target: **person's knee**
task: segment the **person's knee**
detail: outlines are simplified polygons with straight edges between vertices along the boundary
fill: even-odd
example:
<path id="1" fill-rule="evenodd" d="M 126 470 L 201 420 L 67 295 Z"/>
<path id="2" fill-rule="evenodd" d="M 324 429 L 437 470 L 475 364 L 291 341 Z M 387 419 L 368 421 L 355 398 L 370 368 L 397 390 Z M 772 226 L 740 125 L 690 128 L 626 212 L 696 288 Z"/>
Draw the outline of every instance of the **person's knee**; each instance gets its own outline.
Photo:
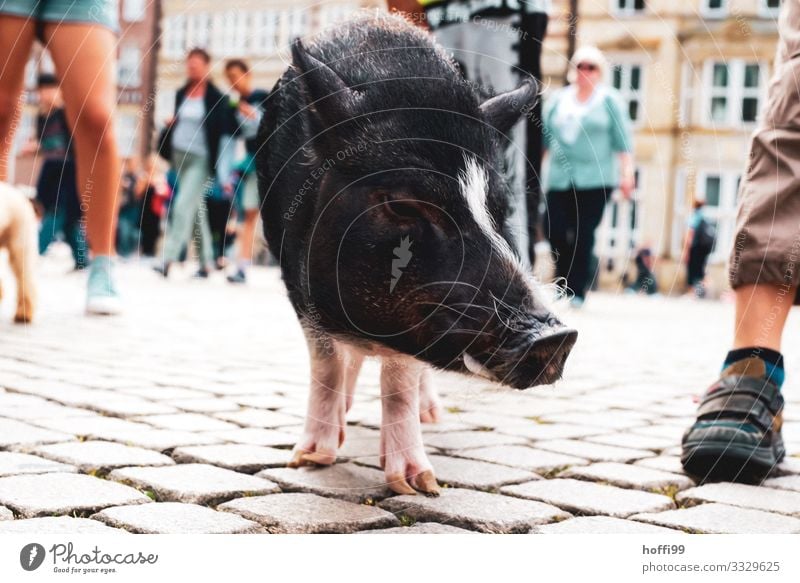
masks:
<path id="1" fill-rule="evenodd" d="M 113 109 L 103 104 L 95 104 L 90 102 L 84 105 L 75 122 L 76 128 L 76 137 L 81 136 L 99 145 L 115 144 L 115 134 Z"/>

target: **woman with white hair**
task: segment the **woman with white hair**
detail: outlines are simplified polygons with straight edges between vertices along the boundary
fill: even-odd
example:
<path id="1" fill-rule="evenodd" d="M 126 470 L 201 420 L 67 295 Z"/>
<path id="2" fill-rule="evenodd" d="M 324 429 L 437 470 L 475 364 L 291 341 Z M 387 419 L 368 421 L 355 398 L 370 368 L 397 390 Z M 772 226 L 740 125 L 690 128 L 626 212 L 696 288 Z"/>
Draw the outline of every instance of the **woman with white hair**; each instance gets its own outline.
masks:
<path id="1" fill-rule="evenodd" d="M 547 212 L 545 230 L 555 257 L 556 275 L 574 295 L 571 301 L 573 306 L 581 307 L 594 277 L 592 268 L 595 231 L 601 220 L 608 197 L 618 186 L 624 197 L 629 198 L 634 188 L 634 174 L 630 120 L 615 90 L 603 83 L 607 61 L 596 47 L 583 47 L 576 51 L 570 64 L 569 85 L 555 92 L 546 102 L 543 118 L 543 139 L 548 161 L 545 189 L 547 193 Z"/>

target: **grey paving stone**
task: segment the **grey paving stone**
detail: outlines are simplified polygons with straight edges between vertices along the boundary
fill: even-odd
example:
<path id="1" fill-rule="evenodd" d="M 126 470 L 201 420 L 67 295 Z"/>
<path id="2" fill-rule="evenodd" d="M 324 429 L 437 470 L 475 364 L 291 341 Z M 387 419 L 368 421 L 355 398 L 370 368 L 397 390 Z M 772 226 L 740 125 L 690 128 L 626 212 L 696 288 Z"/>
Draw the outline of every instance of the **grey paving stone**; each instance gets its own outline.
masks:
<path id="1" fill-rule="evenodd" d="M 660 451 L 675 446 L 675 441 L 661 437 L 640 435 L 622 432 L 617 433 L 589 436 L 584 440 L 596 443 L 634 449 L 643 449 L 656 451 Z"/>
<path id="2" fill-rule="evenodd" d="M 576 457 L 545 451 L 522 445 L 513 445 L 511 446 L 498 446 L 466 450 L 458 453 L 459 457 L 484 461 L 523 469 L 541 473 L 546 473 L 572 466 L 588 464 L 588 460 Z"/>
<path id="3" fill-rule="evenodd" d="M 238 515 L 223 512 L 219 512 L 207 507 L 194 504 L 171 502 L 164 502 L 141 505 L 111 507 L 95 514 L 91 518 L 101 521 L 111 526 L 121 528 L 134 533 L 155 534 L 232 534 L 265 532 L 259 525 Z"/>
<path id="4" fill-rule="evenodd" d="M 592 427 L 592 426 L 601 427 L 607 429 L 627 429 L 642 425 L 642 417 L 634 412 L 606 410 L 603 415 L 599 415 L 587 412 L 581 413 L 563 413 L 546 415 L 542 417 L 543 420 L 553 423 L 566 423 L 574 425 Z"/>
<path id="5" fill-rule="evenodd" d="M 42 517 L 4 521 L 0 521 L 0 534 L 17 535 L 25 534 L 30 535 L 47 535 L 96 534 L 100 535 L 111 534 L 126 534 L 126 531 L 110 527 L 98 521 L 85 518 L 78 518 L 66 516 L 58 516 L 56 517 Z"/>
<path id="6" fill-rule="evenodd" d="M 656 457 L 648 458 L 636 461 L 633 465 L 684 475 L 684 471 L 680 461 L 680 457 L 673 455 L 661 455 Z"/>
<path id="7" fill-rule="evenodd" d="M 608 483 L 625 488 L 631 488 L 645 490 L 686 489 L 696 485 L 691 479 L 685 476 L 629 464 L 623 464 L 612 462 L 601 462 L 585 466 L 574 467 L 558 475 L 561 477 L 582 479 Z"/>
<path id="8" fill-rule="evenodd" d="M 277 409 L 283 407 L 292 406 L 297 404 L 296 400 L 275 394 L 262 394 L 258 395 L 235 396 L 230 398 L 230 400 L 240 406 L 267 409 Z"/>
<path id="9" fill-rule="evenodd" d="M 567 518 L 571 515 L 551 505 L 497 494 L 456 488 L 444 488 L 439 497 L 403 495 L 387 499 L 379 503 L 380 506 L 398 515 L 406 515 L 418 521 L 441 522 L 463 528 L 490 533 L 517 533 L 528 532 L 532 526 Z"/>
<path id="10" fill-rule="evenodd" d="M 239 428 L 235 424 L 223 421 L 210 416 L 194 413 L 176 413 L 178 414 L 158 415 L 153 415 L 136 418 L 139 421 L 163 429 L 194 432 L 195 431 L 217 431 L 235 429 Z"/>
<path id="11" fill-rule="evenodd" d="M 254 409 L 250 408 L 237 411 L 220 413 L 214 414 L 217 418 L 228 421 L 240 426 L 246 426 L 260 428 L 276 428 L 298 424 L 303 421 L 301 418 L 283 413 L 261 409 Z"/>
<path id="12" fill-rule="evenodd" d="M 0 506 L 0 521 L 7 520 L 13 520 L 14 518 L 13 512 L 7 508 L 3 506 Z"/>
<path id="13" fill-rule="evenodd" d="M 217 509 L 231 512 L 235 512 L 250 520 L 256 521 L 266 527 L 269 532 L 278 533 L 349 533 L 364 529 L 396 526 L 400 523 L 393 514 L 374 506 L 358 504 L 308 493 L 285 493 L 263 496 L 240 498 L 220 505 Z"/>
<path id="14" fill-rule="evenodd" d="M 239 410 L 239 405 L 231 401 L 226 400 L 222 398 L 191 398 L 189 399 L 178 399 L 166 401 L 166 403 L 174 407 L 183 411 L 198 413 L 213 413 Z"/>
<path id="15" fill-rule="evenodd" d="M 278 491 L 276 484 L 264 479 L 205 464 L 179 464 L 174 466 L 158 467 L 132 467 L 117 469 L 109 474 L 109 478 L 153 491 L 159 501 L 172 501 L 201 504 L 211 504 L 240 496 L 266 494 Z"/>
<path id="16" fill-rule="evenodd" d="M 51 472 L 74 472 L 78 470 L 74 467 L 69 465 L 56 462 L 33 455 L 11 452 L 4 452 L 0 451 L 0 477 L 24 474 L 35 474 Z"/>
<path id="17" fill-rule="evenodd" d="M 563 439 L 537 442 L 536 447 L 541 449 L 588 459 L 592 461 L 609 461 L 626 463 L 648 457 L 656 457 L 653 452 L 646 450 L 631 449 L 593 443 L 585 441 Z"/>
<path id="18" fill-rule="evenodd" d="M 246 473 L 253 473 L 268 468 L 285 466 L 292 456 L 290 451 L 261 446 L 242 444 L 223 444 L 221 445 L 193 446 L 176 448 L 173 452 L 173 458 L 180 462 L 200 462 Z"/>
<path id="19" fill-rule="evenodd" d="M 94 511 L 110 506 L 128 504 L 149 503 L 150 499 L 139 491 L 124 485 L 82 474 L 62 473 L 47 473 L 15 476 L 0 478 L 0 504 L 7 506 L 23 517 L 32 517 L 56 514 L 70 514 L 74 512 L 82 512 Z"/>
<path id="20" fill-rule="evenodd" d="M 294 433 L 287 430 L 289 428 L 283 428 L 279 430 L 252 428 L 241 428 L 233 430 L 227 431 L 208 432 L 206 435 L 213 437 L 221 441 L 264 446 L 292 446 L 296 443 L 300 436 L 300 432 Z"/>
<path id="21" fill-rule="evenodd" d="M 165 414 L 177 412 L 175 408 L 161 403 L 150 401 L 133 396 L 126 396 L 117 394 L 110 398 L 108 396 L 108 391 L 97 391 L 98 395 L 95 396 L 94 400 L 84 404 L 88 408 L 109 415 L 128 416 Z M 98 398 L 101 394 L 104 398 Z"/>
<path id="22" fill-rule="evenodd" d="M 477 534 L 472 531 L 467 530 L 453 526 L 432 522 L 417 522 L 412 525 L 405 527 L 395 527 L 375 530 L 361 531 L 358 534 L 453 534 Z"/>
<path id="23" fill-rule="evenodd" d="M 196 390 L 178 387 L 158 386 L 152 387 L 137 387 L 120 389 L 120 392 L 137 396 L 147 399 L 161 401 L 165 401 L 170 405 L 176 406 L 168 401 L 174 400 L 187 399 L 202 399 L 210 397 L 210 393 Z"/>
<path id="24" fill-rule="evenodd" d="M 766 491 L 760 487 L 751 485 L 731 483 L 716 483 L 699 486 L 682 492 L 677 495 L 676 500 L 682 504 L 696 504 L 704 502 L 713 502 L 774 512 L 790 515 L 800 516 L 800 493 L 784 490 L 773 489 Z"/>
<path id="25" fill-rule="evenodd" d="M 458 432 L 441 433 L 428 436 L 425 441 L 425 445 L 439 449 L 452 451 L 499 445 L 507 445 L 525 443 L 526 439 L 516 436 L 512 436 L 486 431 L 462 431 Z"/>
<path id="26" fill-rule="evenodd" d="M 665 424 L 636 427 L 629 430 L 632 433 L 647 436 L 659 437 L 671 440 L 676 444 L 680 444 L 682 435 L 686 428 L 694 421 L 691 419 L 687 419 L 686 422 L 666 425 Z"/>
<path id="27" fill-rule="evenodd" d="M 169 457 L 152 450 L 111 442 L 90 440 L 81 442 L 71 442 L 39 446 L 33 452 L 47 458 L 74 465 L 84 472 L 103 471 L 126 466 L 156 466 L 173 465 L 174 461 Z"/>
<path id="28" fill-rule="evenodd" d="M 113 433 L 141 431 L 152 431 L 152 426 L 115 417 L 109 417 L 98 415 L 90 418 L 74 417 L 35 420 L 36 424 L 44 428 L 85 437 L 97 437 Z"/>
<path id="29" fill-rule="evenodd" d="M 797 492 L 800 492 L 800 475 L 789 475 L 787 476 L 772 478 L 765 480 L 762 485 L 764 486 Z"/>
<path id="30" fill-rule="evenodd" d="M 440 484 L 457 487 L 472 488 L 482 490 L 493 490 L 503 485 L 525 482 L 530 480 L 539 479 L 539 476 L 528 471 L 501 465 L 475 460 L 458 458 L 440 455 L 429 455 L 429 460 L 433 466 L 437 480 Z"/>
<path id="31" fill-rule="evenodd" d="M 98 413 L 84 409 L 66 406 L 44 401 L 43 405 L 35 405 L 11 407 L 3 409 L 0 404 L 0 416 L 21 421 L 28 421 L 37 426 L 36 420 L 72 417 L 97 417 Z"/>
<path id="32" fill-rule="evenodd" d="M 783 534 L 800 533 L 800 519 L 779 514 L 715 503 L 711 503 L 658 513 L 648 513 L 633 515 L 631 519 L 664 526 L 683 529 L 691 532 L 721 534 Z"/>
<path id="33" fill-rule="evenodd" d="M 557 506 L 570 512 L 586 515 L 598 514 L 624 518 L 636 513 L 660 511 L 675 508 L 674 502 L 667 496 L 636 490 L 630 490 L 597 483 L 571 479 L 550 479 L 503 487 L 501 493 L 544 502 Z"/>
<path id="34" fill-rule="evenodd" d="M 580 516 L 556 523 L 533 527 L 529 534 L 650 534 L 656 535 L 683 534 L 682 531 L 635 521 L 606 516 Z"/>
<path id="35" fill-rule="evenodd" d="M 775 469 L 774 471 L 776 475 L 787 475 L 800 474 L 800 458 L 787 456 Z"/>
<path id="36" fill-rule="evenodd" d="M 75 439 L 76 436 L 66 433 L 48 430 L 15 420 L 0 418 L 0 447 L 5 447 L 22 445 L 23 446 L 64 441 Z"/>
<path id="37" fill-rule="evenodd" d="M 181 446 L 218 444 L 223 440 L 206 433 L 167 430 L 148 427 L 148 430 L 140 430 L 96 433 L 93 437 L 163 452 Z"/>
<path id="38" fill-rule="evenodd" d="M 271 469 L 260 472 L 256 475 L 277 482 L 284 491 L 302 492 L 334 497 L 357 503 L 384 498 L 392 493 L 386 485 L 385 477 L 383 472 L 375 469 L 349 463 L 343 463 L 325 467 L 308 467 Z"/>
<path id="39" fill-rule="evenodd" d="M 529 424 L 511 425 L 506 427 L 498 428 L 496 432 L 500 433 L 522 437 L 536 441 L 543 440 L 579 438 L 608 432 L 608 430 L 601 427 L 580 426 L 571 424 L 541 423 L 530 422 Z"/>

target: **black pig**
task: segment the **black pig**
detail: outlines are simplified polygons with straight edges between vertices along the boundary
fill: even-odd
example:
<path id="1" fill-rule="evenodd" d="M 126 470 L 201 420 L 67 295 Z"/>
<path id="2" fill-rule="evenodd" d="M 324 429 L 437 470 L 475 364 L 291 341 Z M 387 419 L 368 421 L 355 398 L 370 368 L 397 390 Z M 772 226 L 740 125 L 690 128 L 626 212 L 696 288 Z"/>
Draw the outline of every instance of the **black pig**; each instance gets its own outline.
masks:
<path id="1" fill-rule="evenodd" d="M 560 323 L 536 296 L 535 286 L 509 245 L 506 224 L 510 194 L 504 178 L 501 144 L 514 124 L 537 98 L 537 84 L 528 79 L 517 89 L 481 103 L 476 92 L 463 78 L 451 58 L 429 35 L 396 15 L 363 14 L 307 42 L 294 41 L 291 65 L 277 83 L 266 106 L 257 165 L 265 233 L 271 250 L 278 256 L 288 293 L 305 333 L 310 353 L 312 381 L 304 435 L 294 450 L 292 465 L 333 463 L 344 438 L 345 417 L 364 355 L 380 356 L 382 401 L 381 460 L 390 488 L 401 493 L 438 493 L 437 483 L 423 447 L 419 421 L 436 421 L 441 409 L 429 379 L 428 366 L 478 375 L 520 389 L 557 380 L 578 334 Z"/>

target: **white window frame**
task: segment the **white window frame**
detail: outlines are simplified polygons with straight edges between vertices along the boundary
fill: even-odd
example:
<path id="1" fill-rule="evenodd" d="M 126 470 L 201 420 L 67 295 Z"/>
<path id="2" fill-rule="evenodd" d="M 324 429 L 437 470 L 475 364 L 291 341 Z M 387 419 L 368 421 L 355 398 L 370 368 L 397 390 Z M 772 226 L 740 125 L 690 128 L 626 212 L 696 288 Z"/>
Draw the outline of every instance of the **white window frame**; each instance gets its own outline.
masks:
<path id="1" fill-rule="evenodd" d="M 722 4 L 721 7 L 715 9 L 710 7 L 710 0 L 702 0 L 701 9 L 701 15 L 706 18 L 712 19 L 721 18 L 726 18 L 729 14 L 729 0 L 722 0 Z"/>
<path id="2" fill-rule="evenodd" d="M 123 3 L 122 8 L 122 19 L 127 22 L 142 22 L 145 18 L 147 10 L 147 0 L 122 0 Z"/>
<path id="3" fill-rule="evenodd" d="M 138 149 L 138 140 L 139 118 L 136 114 L 128 113 L 118 113 L 116 117 L 117 139 L 120 155 L 124 158 L 130 157 L 136 154 Z"/>
<path id="4" fill-rule="evenodd" d="M 118 86 L 128 89 L 134 89 L 140 87 L 142 83 L 141 64 L 142 66 L 142 48 L 136 44 L 124 44 L 120 46 L 117 64 L 117 82 Z"/>
<path id="5" fill-rule="evenodd" d="M 270 55 L 276 52 L 279 45 L 280 23 L 280 13 L 274 10 L 260 10 L 253 13 L 253 19 L 252 32 L 250 36 L 250 51 L 256 55 Z"/>
<path id="6" fill-rule="evenodd" d="M 708 59 L 703 63 L 702 102 L 702 122 L 707 127 L 734 127 L 751 128 L 757 123 L 760 112 L 766 98 L 767 64 L 762 61 L 753 61 L 741 59 L 732 59 L 726 60 Z M 742 116 L 742 110 L 743 98 L 754 97 L 758 99 L 758 112 L 755 121 L 743 121 Z M 728 66 L 728 85 L 724 88 L 716 88 L 712 86 L 714 67 L 717 63 Z M 758 86 L 754 88 L 744 88 L 744 73 L 746 65 L 759 65 L 759 77 Z M 712 99 L 718 96 L 727 98 L 727 109 L 723 120 L 719 121 L 712 120 Z"/>
<path id="7" fill-rule="evenodd" d="M 695 194 L 705 193 L 705 184 L 709 177 L 716 176 L 720 178 L 720 194 L 719 205 L 715 207 L 705 204 L 704 209 L 704 215 L 715 223 L 716 229 L 716 238 L 714 248 L 709 258 L 709 263 L 725 263 L 729 256 L 735 230 L 737 211 L 737 185 L 741 177 L 741 170 L 719 169 L 712 169 L 704 168 L 697 171 L 697 183 L 695 187 Z M 688 227 L 685 226 L 688 214 L 684 220 L 684 234 Z"/>
<path id="8" fill-rule="evenodd" d="M 165 55 L 171 58 L 179 58 L 184 56 L 186 49 L 187 18 L 185 14 L 177 14 L 164 19 L 163 27 L 165 39 L 164 44 L 164 51 Z"/>
<path id="9" fill-rule="evenodd" d="M 642 125 L 645 111 L 644 102 L 646 82 L 646 68 L 642 62 L 634 60 L 628 60 L 624 59 L 614 60 L 609 68 L 609 74 L 611 77 L 608 81 L 613 88 L 613 71 L 614 67 L 621 67 L 621 87 L 617 89 L 621 99 L 627 108 L 626 112 L 630 111 L 629 104 L 632 99 L 636 99 L 638 103 L 637 120 L 631 120 L 633 127 L 638 127 Z M 631 71 L 632 67 L 638 67 L 640 76 L 639 81 L 639 89 L 634 90 L 630 87 Z"/>
<path id="10" fill-rule="evenodd" d="M 767 0 L 758 0 L 758 13 L 760 17 L 765 18 L 777 18 L 780 13 L 781 3 L 776 7 L 772 8 L 767 5 Z M 786 1 L 792 1 L 790 0 L 783 0 Z"/>
<path id="11" fill-rule="evenodd" d="M 212 25 L 211 16 L 208 12 L 198 12 L 187 16 L 186 46 L 193 48 L 202 48 L 207 49 L 211 42 L 211 29 Z"/>
<path id="12" fill-rule="evenodd" d="M 601 265 L 605 260 L 614 259 L 618 268 L 624 268 L 635 254 L 642 240 L 643 224 L 644 197 L 639 195 L 639 186 L 644 184 L 645 171 L 640 165 L 635 168 L 637 188 L 629 201 L 617 195 L 612 196 L 604 211 L 603 217 L 597 231 L 594 251 Z M 631 226 L 631 214 L 636 207 L 636 224 Z M 615 207 L 617 212 L 617 225 L 611 225 Z"/>
<path id="13" fill-rule="evenodd" d="M 646 13 L 648 8 L 646 0 L 644 0 L 644 5 L 642 9 L 637 10 L 635 7 L 635 0 L 623 0 L 627 3 L 625 7 L 620 7 L 619 4 L 620 0 L 609 0 L 610 8 L 610 13 L 611 13 L 617 16 L 638 16 Z"/>

